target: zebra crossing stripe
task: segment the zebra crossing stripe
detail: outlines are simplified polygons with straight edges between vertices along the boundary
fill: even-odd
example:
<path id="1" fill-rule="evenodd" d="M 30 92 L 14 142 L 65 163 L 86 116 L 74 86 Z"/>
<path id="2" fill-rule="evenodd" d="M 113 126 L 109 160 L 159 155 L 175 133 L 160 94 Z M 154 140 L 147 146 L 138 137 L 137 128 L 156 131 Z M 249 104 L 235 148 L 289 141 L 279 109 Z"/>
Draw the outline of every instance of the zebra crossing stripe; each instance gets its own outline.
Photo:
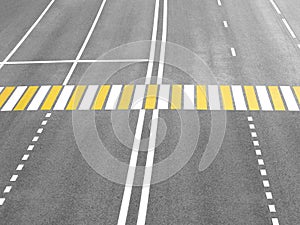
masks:
<path id="1" fill-rule="evenodd" d="M 18 103 L 15 107 L 14 110 L 16 111 L 20 111 L 25 110 L 26 106 L 27 106 L 32 98 L 35 94 L 38 89 L 38 86 L 30 86 L 26 91 L 25 93 Z"/>

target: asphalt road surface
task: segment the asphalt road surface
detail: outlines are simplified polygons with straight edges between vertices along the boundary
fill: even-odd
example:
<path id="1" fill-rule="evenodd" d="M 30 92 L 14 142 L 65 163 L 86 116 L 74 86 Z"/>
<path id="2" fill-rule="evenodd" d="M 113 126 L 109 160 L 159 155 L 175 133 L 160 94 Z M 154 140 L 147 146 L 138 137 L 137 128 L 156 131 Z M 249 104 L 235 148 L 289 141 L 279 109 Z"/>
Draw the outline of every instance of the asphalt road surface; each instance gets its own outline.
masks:
<path id="1" fill-rule="evenodd" d="M 0 221 L 0 225 L 59 224 L 140 224 L 267 225 L 300 225 L 300 122 L 299 118 L 300 96 L 300 2 L 295 0 L 102 0 L 0 0 Z"/>

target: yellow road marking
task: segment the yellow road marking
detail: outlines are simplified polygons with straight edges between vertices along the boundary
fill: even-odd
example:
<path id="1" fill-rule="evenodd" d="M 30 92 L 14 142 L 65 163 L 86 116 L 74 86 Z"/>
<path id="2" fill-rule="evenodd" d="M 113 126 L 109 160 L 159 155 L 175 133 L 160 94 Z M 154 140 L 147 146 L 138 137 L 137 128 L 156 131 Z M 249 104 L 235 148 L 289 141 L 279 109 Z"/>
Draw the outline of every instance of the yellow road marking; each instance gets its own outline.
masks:
<path id="1" fill-rule="evenodd" d="M 129 109 L 130 101 L 131 103 L 132 94 L 134 89 L 134 85 L 125 85 L 123 91 L 120 102 L 118 108 L 120 110 L 125 110 Z"/>
<path id="2" fill-rule="evenodd" d="M 14 111 L 19 111 L 24 110 L 34 95 L 38 89 L 40 87 L 36 86 L 30 86 L 26 91 L 22 98 L 20 99 L 18 103 L 14 109 Z"/>
<path id="3" fill-rule="evenodd" d="M 92 110 L 101 110 L 106 99 L 106 98 L 111 86 L 109 85 L 102 85 L 100 88 L 100 89 L 96 98 L 94 104 L 92 108 Z"/>
<path id="4" fill-rule="evenodd" d="M 50 91 L 44 103 L 41 108 L 41 110 L 51 110 L 54 103 L 56 99 L 62 88 L 62 86 L 53 86 Z"/>
<path id="5" fill-rule="evenodd" d="M 232 100 L 232 96 L 230 88 L 230 86 L 220 86 L 222 97 L 223 102 L 223 106 L 224 110 L 234 110 L 233 102 Z"/>
<path id="6" fill-rule="evenodd" d="M 66 108 L 66 110 L 76 110 L 78 106 L 84 92 L 86 88 L 86 86 L 80 85 L 78 86 L 77 86 Z"/>
<path id="7" fill-rule="evenodd" d="M 248 104 L 248 109 L 251 110 L 259 110 L 259 107 L 255 92 L 254 87 L 252 86 L 244 86 L 244 88 Z"/>
<path id="8" fill-rule="evenodd" d="M 284 103 L 283 102 L 279 91 L 278 86 L 268 86 L 269 91 L 272 99 L 273 105 L 275 109 L 275 110 L 280 111 L 284 111 L 285 109 Z"/>
<path id="9" fill-rule="evenodd" d="M 297 98 L 299 105 L 300 103 L 300 86 L 294 86 L 293 88 Z"/>
<path id="10" fill-rule="evenodd" d="M 182 85 L 173 85 L 172 88 L 172 96 L 171 105 L 171 109 L 181 109 L 182 92 Z"/>
<path id="11" fill-rule="evenodd" d="M 16 87 L 6 87 L 2 92 L 0 95 L 0 108 L 1 108 L 11 94 L 15 88 Z"/>
<path id="12" fill-rule="evenodd" d="M 196 89 L 197 93 L 196 106 L 197 110 L 207 110 L 207 99 L 206 90 L 206 86 L 201 85 L 197 85 Z"/>
<path id="13" fill-rule="evenodd" d="M 146 98 L 145 105 L 145 109 L 155 109 L 156 105 L 156 101 L 158 85 L 148 85 L 147 97 Z"/>

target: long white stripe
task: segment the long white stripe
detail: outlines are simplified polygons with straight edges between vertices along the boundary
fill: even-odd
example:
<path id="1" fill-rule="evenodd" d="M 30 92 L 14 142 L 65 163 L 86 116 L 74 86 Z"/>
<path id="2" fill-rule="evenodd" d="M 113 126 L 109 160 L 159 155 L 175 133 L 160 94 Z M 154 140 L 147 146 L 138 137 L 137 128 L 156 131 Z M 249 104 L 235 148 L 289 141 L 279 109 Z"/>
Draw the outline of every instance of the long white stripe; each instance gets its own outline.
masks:
<path id="1" fill-rule="evenodd" d="M 4 63 L 8 61 L 18 49 L 27 38 L 34 29 L 44 16 L 50 8 L 55 1 L 56 0 L 52 0 L 47 6 L 40 16 L 39 17 L 26 33 L 14 48 L 7 56 L 3 61 Z M 0 64 L 0 70 L 4 65 L 5 64 Z"/>
<path id="2" fill-rule="evenodd" d="M 27 109 L 29 111 L 34 110 L 38 110 L 40 106 L 44 99 L 51 87 L 52 86 L 48 85 L 46 86 L 41 86 L 30 104 Z"/>
<path id="3" fill-rule="evenodd" d="M 106 0 L 103 0 L 96 16 L 94 21 L 82 46 L 76 58 L 76 60 L 79 60 L 81 57 L 89 41 L 99 19 L 101 15 L 106 2 Z M 77 62 L 74 62 L 67 75 L 63 83 L 63 85 L 67 85 L 77 65 Z"/>
<path id="4" fill-rule="evenodd" d="M 108 110 L 114 110 L 116 107 L 118 102 L 119 96 L 121 92 L 122 88 L 122 85 L 112 85 L 112 87 L 107 101 L 105 109 Z"/>
<path id="5" fill-rule="evenodd" d="M 214 85 L 208 85 L 208 91 L 209 105 L 211 110 L 219 110 L 221 109 L 220 104 L 219 93 L 218 86 Z"/>
<path id="6" fill-rule="evenodd" d="M 74 85 L 67 85 L 69 86 L 65 86 L 61 92 L 61 93 L 53 109 L 54 110 L 64 110 L 66 106 L 66 104 L 67 104 L 72 93 L 74 88 Z"/>
<path id="7" fill-rule="evenodd" d="M 92 104 L 97 91 L 99 86 L 97 85 L 89 85 L 87 90 L 86 91 L 86 92 L 79 107 L 79 110 L 89 110 Z"/>
<path id="8" fill-rule="evenodd" d="M 247 110 L 247 109 L 243 93 L 242 88 L 240 85 L 232 85 L 232 92 L 235 105 L 236 110 Z"/>
<path id="9" fill-rule="evenodd" d="M 192 85 L 184 85 L 184 109 L 187 110 L 195 109 L 194 94 L 195 91 L 194 88 L 196 86 Z"/>
<path id="10" fill-rule="evenodd" d="M 273 108 L 271 103 L 269 97 L 267 90 L 265 86 L 256 86 L 256 90 L 257 90 L 258 97 L 261 107 L 262 110 L 267 111 L 273 111 Z"/>
<path id="11" fill-rule="evenodd" d="M 2 111 L 9 111 L 13 110 L 14 107 L 22 96 L 25 91 L 27 88 L 27 86 L 20 86 L 16 88 L 16 89 L 6 103 L 1 110 Z"/>
<path id="12" fill-rule="evenodd" d="M 160 109 L 168 109 L 169 107 L 169 99 L 170 85 L 160 85 L 160 88 L 158 101 L 157 108 Z"/>
<path id="13" fill-rule="evenodd" d="M 136 85 L 134 96 L 132 102 L 131 109 L 142 109 L 144 98 L 146 85 Z"/>
<path id="14" fill-rule="evenodd" d="M 276 4 L 273 0 L 270 0 L 270 2 L 275 9 L 278 14 L 279 14 L 280 16 L 281 12 Z"/>
<path id="15" fill-rule="evenodd" d="M 295 98 L 290 87 L 288 86 L 280 86 L 281 91 L 285 100 L 285 102 L 289 111 L 299 111 L 299 108 Z"/>
<path id="16" fill-rule="evenodd" d="M 292 37 L 292 38 L 296 39 L 296 36 L 294 32 L 291 28 L 289 24 L 288 23 L 285 18 L 282 18 L 282 20 L 286 27 Z"/>

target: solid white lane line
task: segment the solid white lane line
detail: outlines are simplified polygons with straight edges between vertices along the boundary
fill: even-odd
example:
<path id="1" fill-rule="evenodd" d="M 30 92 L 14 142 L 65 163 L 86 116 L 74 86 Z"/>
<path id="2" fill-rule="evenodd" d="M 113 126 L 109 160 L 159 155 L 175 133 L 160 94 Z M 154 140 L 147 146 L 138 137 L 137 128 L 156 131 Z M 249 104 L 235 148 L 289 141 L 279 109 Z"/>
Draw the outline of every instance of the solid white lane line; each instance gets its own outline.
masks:
<path id="1" fill-rule="evenodd" d="M 76 60 L 79 60 L 81 57 L 88 43 L 95 28 L 101 15 L 106 2 L 106 0 L 103 0 L 95 18 L 93 23 L 91 27 L 79 52 L 77 55 Z M 78 63 L 76 62 L 74 62 L 67 75 L 63 83 L 63 85 L 67 85 Z"/>
<path id="2" fill-rule="evenodd" d="M 10 180 L 11 182 L 15 182 L 18 178 L 18 175 L 12 175 L 11 179 Z"/>
<path id="3" fill-rule="evenodd" d="M 217 85 L 208 85 L 208 92 L 209 106 L 211 110 L 219 110 L 221 109 L 219 95 L 219 90 Z"/>
<path id="4" fill-rule="evenodd" d="M 195 91 L 194 88 L 196 86 L 192 85 L 184 85 L 184 109 L 187 110 L 191 110 L 195 109 L 194 94 Z"/>
<path id="5" fill-rule="evenodd" d="M 290 87 L 288 86 L 280 86 L 281 91 L 284 98 L 286 104 L 289 111 L 299 111 L 299 108 L 295 98 L 294 97 L 294 96 Z"/>
<path id="6" fill-rule="evenodd" d="M 3 192 L 4 193 L 9 193 L 11 191 L 12 187 L 13 186 L 6 186 Z"/>
<path id="7" fill-rule="evenodd" d="M 18 86 L 5 104 L 1 110 L 2 111 L 12 111 L 15 106 L 19 100 L 20 99 L 27 88 L 27 86 Z"/>
<path id="8" fill-rule="evenodd" d="M 34 149 L 34 145 L 29 145 L 27 149 L 28 151 L 32 151 Z"/>
<path id="9" fill-rule="evenodd" d="M 296 39 L 296 36 L 294 32 L 291 28 L 289 24 L 288 23 L 285 18 L 282 18 L 282 20 L 286 27 L 292 37 L 292 38 Z"/>
<path id="10" fill-rule="evenodd" d="M 64 110 L 66 106 L 73 91 L 74 87 L 74 85 L 68 85 L 64 87 L 60 94 L 60 96 L 59 96 L 57 101 L 53 109 L 56 110 Z"/>
<path id="11" fill-rule="evenodd" d="M 82 99 L 82 101 L 79 107 L 79 110 L 88 110 L 90 109 L 93 102 L 95 96 L 97 92 L 99 86 L 97 85 L 89 85 L 87 90 Z"/>
<path id="12" fill-rule="evenodd" d="M 29 111 L 34 110 L 38 110 L 46 95 L 50 89 L 52 87 L 49 85 L 45 86 L 41 86 L 33 99 L 27 109 Z"/>
<path id="13" fill-rule="evenodd" d="M 261 107 L 262 110 L 267 111 L 273 111 L 273 108 L 271 103 L 269 97 L 266 87 L 267 86 L 256 86 L 257 93 L 258 97 Z"/>
<path id="14" fill-rule="evenodd" d="M 4 60 L 3 62 L 5 63 L 9 60 L 22 44 L 27 38 L 34 29 L 38 24 L 50 8 L 53 4 L 55 1 L 56 0 L 52 0 L 47 6 L 45 9 L 39 17 L 26 33 L 14 48 L 7 56 Z M 4 65 L 5 64 L 0 64 L 0 70 Z"/>
<path id="15" fill-rule="evenodd" d="M 142 109 L 143 105 L 143 103 L 145 92 L 146 85 L 136 85 L 136 86 L 133 99 L 132 102 L 131 109 Z"/>
<path id="16" fill-rule="evenodd" d="M 218 6 L 222 6 L 222 4 L 221 0 L 217 0 L 217 2 Z"/>
<path id="17" fill-rule="evenodd" d="M 150 50 L 149 60 L 147 70 L 145 83 L 150 85 L 151 79 L 153 68 L 153 62 L 155 55 L 155 48 L 157 37 L 158 18 L 159 10 L 159 0 L 156 0 L 155 3 L 154 18 L 153 23 L 152 34 Z"/>
<path id="18" fill-rule="evenodd" d="M 276 11 L 280 16 L 281 12 L 278 7 L 276 3 L 275 4 L 274 0 L 269 0 L 272 5 Z"/>
<path id="19" fill-rule="evenodd" d="M 228 22 L 227 21 L 223 21 L 223 24 L 225 28 L 228 28 Z"/>
<path id="20" fill-rule="evenodd" d="M 169 107 L 169 97 L 170 89 L 170 85 L 160 85 L 160 88 L 158 101 L 157 108 L 160 109 L 168 109 Z"/>
<path id="21" fill-rule="evenodd" d="M 122 89 L 122 85 L 112 85 L 112 87 L 107 101 L 105 109 L 108 110 L 112 110 L 116 109 L 119 97 L 120 94 Z"/>
<path id="22" fill-rule="evenodd" d="M 232 46 L 231 51 L 231 53 L 234 58 L 236 55 L 235 47 L 234 49 Z"/>
<path id="23" fill-rule="evenodd" d="M 239 85 L 233 85 L 231 86 L 233 98 L 236 110 L 247 110 L 247 108 L 244 97 L 242 87 Z M 248 118 L 248 121 L 253 121 L 253 120 L 252 116 L 251 118 Z M 249 120 L 250 119 L 252 120 Z"/>

